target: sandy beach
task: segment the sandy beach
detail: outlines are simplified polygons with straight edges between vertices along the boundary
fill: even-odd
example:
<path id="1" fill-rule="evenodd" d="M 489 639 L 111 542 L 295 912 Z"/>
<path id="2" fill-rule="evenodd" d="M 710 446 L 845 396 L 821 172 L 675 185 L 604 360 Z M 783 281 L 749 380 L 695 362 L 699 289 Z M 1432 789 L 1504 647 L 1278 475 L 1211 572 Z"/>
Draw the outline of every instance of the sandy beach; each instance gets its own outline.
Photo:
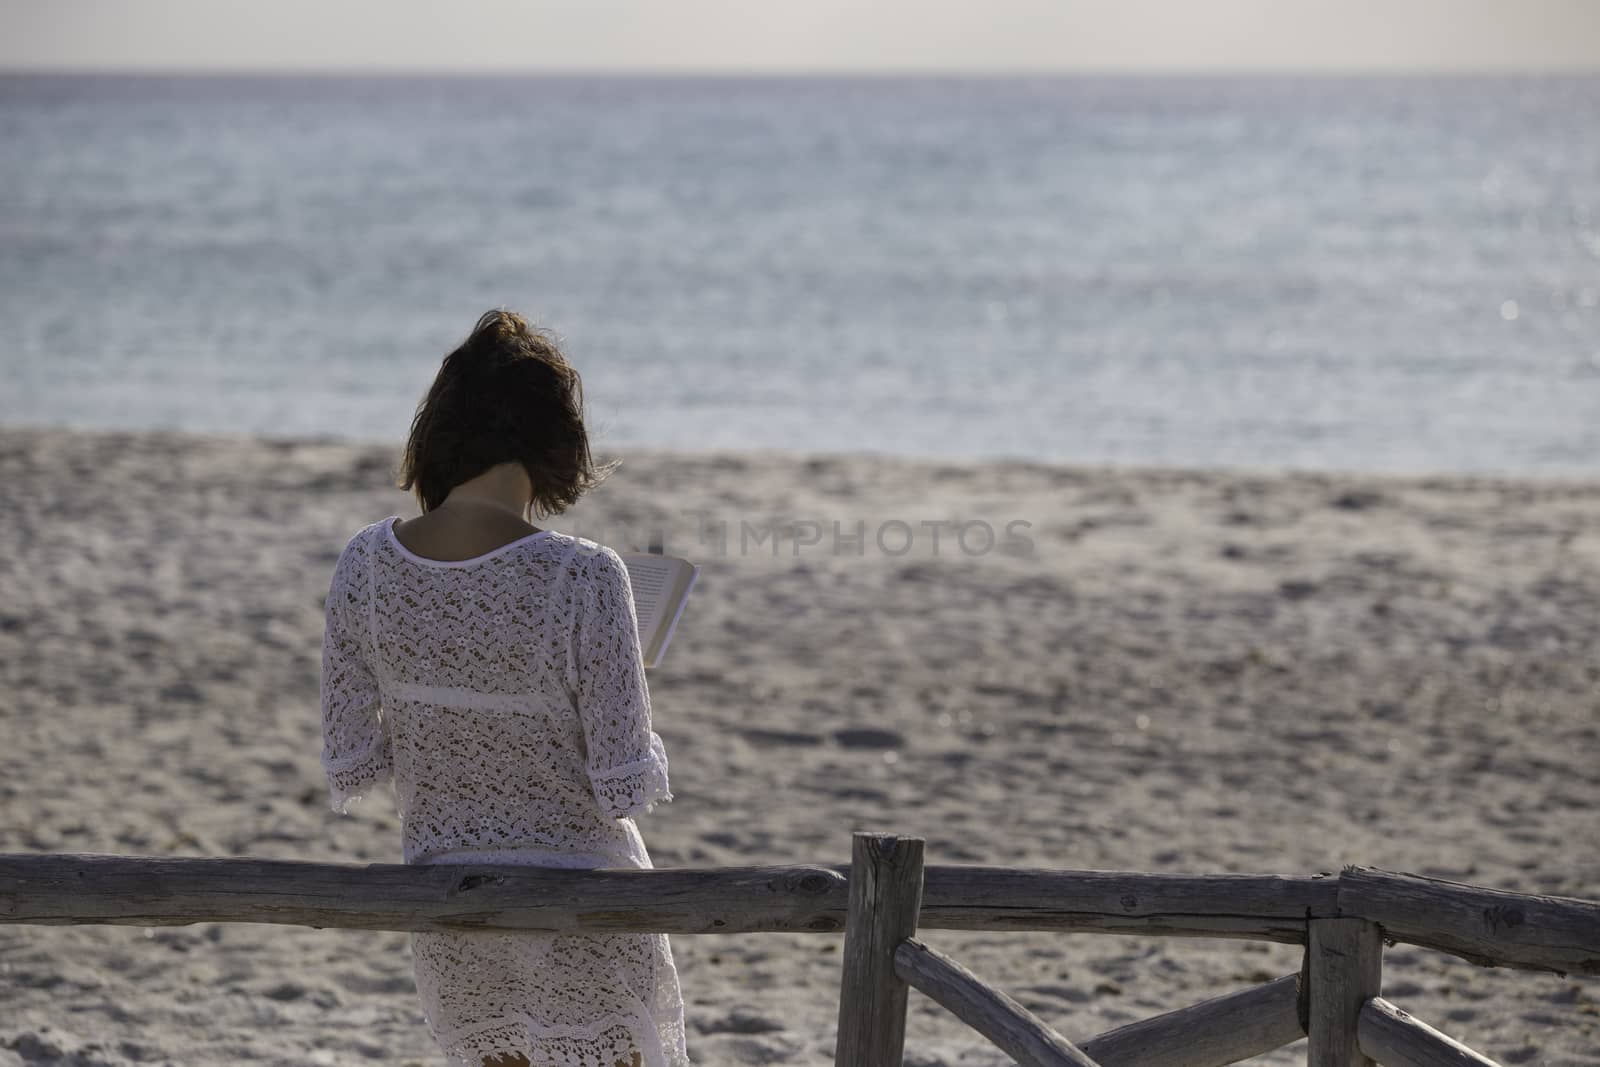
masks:
<path id="1" fill-rule="evenodd" d="M 657 866 L 847 861 L 852 829 L 923 835 L 927 861 L 1174 872 L 1312 874 L 1358 863 L 1513 890 L 1600 899 L 1600 482 L 1104 469 L 843 456 L 627 453 L 612 480 L 553 526 L 635 548 L 659 531 L 668 551 L 697 558 L 704 571 L 651 692 L 677 799 L 640 821 Z M 323 598 L 337 553 L 361 525 L 417 508 L 390 478 L 399 445 L 11 428 L 0 439 L 0 850 L 265 857 L 359 863 L 400 861 L 393 811 L 330 812 L 319 761 L 318 689 Z M 439 1064 L 416 1000 L 406 935 L 237 924 L 161 928 L 0 926 L 0 1066 Z M 1298 970 L 1298 947 L 1116 936 L 932 932 L 926 937 L 1074 1038 Z M 694 1061 L 710 1066 L 831 1063 L 842 939 L 837 934 L 675 937 Z M 1506 1064 L 1600 1065 L 1600 980 L 1479 968 L 1455 958 L 1401 945 L 1385 952 L 1384 995 L 1431 1024 Z M 1008 1063 L 973 1032 L 913 994 L 906 1063 L 920 1067 Z M 1304 1043 L 1252 1062 L 1303 1064 Z"/>

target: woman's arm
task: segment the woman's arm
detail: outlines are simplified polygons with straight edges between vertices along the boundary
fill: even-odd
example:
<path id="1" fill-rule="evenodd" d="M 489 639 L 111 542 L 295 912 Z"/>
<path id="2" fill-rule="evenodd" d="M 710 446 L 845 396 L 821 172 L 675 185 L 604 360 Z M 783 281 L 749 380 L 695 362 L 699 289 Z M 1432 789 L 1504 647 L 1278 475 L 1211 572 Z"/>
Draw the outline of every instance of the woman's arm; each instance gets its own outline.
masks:
<path id="1" fill-rule="evenodd" d="M 660 737 L 652 730 L 651 709 L 637 627 L 636 611 L 624 563 L 612 549 L 604 547 L 585 558 L 574 639 L 577 702 L 587 747 L 587 769 L 596 800 L 604 813 L 617 819 L 652 809 L 655 803 L 671 800 L 666 753 Z"/>
<path id="2" fill-rule="evenodd" d="M 368 618 L 363 582 L 357 580 L 360 567 L 371 563 L 353 549 L 352 541 L 338 560 L 325 604 L 325 627 L 322 651 L 321 699 L 323 744 L 322 762 L 328 783 L 331 809 L 343 813 L 385 781 L 392 781 L 392 750 L 382 718 L 379 687 L 365 650 Z"/>

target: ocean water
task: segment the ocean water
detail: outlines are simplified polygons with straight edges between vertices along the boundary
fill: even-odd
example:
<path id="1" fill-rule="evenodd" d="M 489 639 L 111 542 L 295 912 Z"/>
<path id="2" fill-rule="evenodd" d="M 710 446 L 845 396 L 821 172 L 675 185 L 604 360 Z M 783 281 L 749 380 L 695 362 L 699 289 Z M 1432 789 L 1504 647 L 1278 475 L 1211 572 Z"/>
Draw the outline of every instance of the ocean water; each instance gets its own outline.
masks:
<path id="1" fill-rule="evenodd" d="M 0 76 L 0 424 L 172 428 L 399 441 L 439 361 L 487 307 L 512 306 L 554 329 L 583 375 L 600 447 L 771 448 L 1173 465 L 1600 474 L 1600 78 L 927 78 L 170 78 Z"/>

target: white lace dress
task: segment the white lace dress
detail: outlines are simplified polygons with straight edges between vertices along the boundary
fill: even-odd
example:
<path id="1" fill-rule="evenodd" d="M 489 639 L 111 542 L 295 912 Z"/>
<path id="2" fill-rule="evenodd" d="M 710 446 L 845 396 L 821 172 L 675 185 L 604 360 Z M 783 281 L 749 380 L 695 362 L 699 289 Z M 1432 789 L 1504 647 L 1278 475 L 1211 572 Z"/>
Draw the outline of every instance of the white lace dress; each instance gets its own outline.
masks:
<path id="1" fill-rule="evenodd" d="M 474 860 L 551 867 L 652 866 L 632 816 L 670 798 L 665 750 L 653 730 L 630 586 L 620 557 L 594 542 L 553 531 L 535 534 L 468 561 L 434 561 L 411 553 L 394 536 L 396 515 L 358 531 L 340 555 L 327 598 L 322 678 L 323 762 L 336 812 L 387 783 L 401 818 L 404 863 Z M 536 1067 L 612 1067 L 637 1055 L 645 1067 L 686 1065 L 682 996 L 666 935 L 557 935 L 468 931 L 412 934 L 415 979 L 428 1025 L 453 1067 L 479 1067 L 484 1059 L 520 1052 Z"/>

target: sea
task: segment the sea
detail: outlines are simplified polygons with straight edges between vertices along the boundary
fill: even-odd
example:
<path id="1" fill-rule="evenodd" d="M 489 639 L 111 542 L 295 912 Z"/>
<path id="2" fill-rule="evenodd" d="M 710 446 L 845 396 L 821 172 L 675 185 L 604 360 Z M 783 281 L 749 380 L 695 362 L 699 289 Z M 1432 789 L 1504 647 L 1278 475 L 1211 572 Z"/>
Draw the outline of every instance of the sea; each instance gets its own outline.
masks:
<path id="1" fill-rule="evenodd" d="M 0 76 L 0 424 L 196 431 L 399 443 L 440 361 L 487 308 L 512 307 L 555 333 L 582 375 L 597 449 L 770 449 L 1147 466 L 1600 476 L 1600 77 L 1390 77 L 98 76 Z"/>

